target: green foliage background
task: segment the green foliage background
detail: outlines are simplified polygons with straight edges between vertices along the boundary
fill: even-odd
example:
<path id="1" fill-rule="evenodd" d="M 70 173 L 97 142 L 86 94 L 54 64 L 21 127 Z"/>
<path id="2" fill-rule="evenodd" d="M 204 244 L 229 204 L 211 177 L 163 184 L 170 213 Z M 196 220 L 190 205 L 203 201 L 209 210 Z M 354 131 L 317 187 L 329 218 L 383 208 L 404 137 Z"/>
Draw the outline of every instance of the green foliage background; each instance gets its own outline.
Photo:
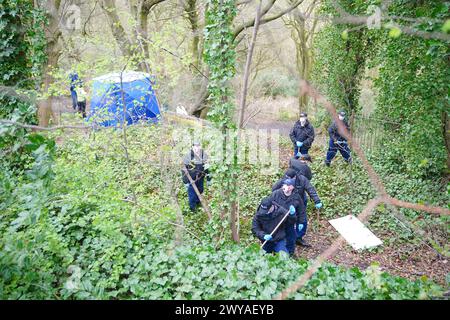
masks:
<path id="1" fill-rule="evenodd" d="M 398 28 L 391 27 L 384 21 L 381 29 L 359 29 L 349 25 L 327 25 L 316 35 L 315 50 L 314 81 L 338 108 L 352 110 L 359 116 L 363 107 L 357 103 L 361 88 L 360 82 L 365 73 L 366 68 L 376 69 L 378 74 L 374 80 L 374 88 L 378 94 L 373 115 L 381 119 L 390 120 L 398 125 L 385 123 L 384 128 L 388 133 L 377 142 L 383 146 L 376 155 L 377 161 L 384 164 L 383 168 L 390 173 L 402 172 L 413 178 L 438 179 L 449 172 L 446 163 L 448 157 L 443 134 L 443 122 L 444 113 L 448 113 L 450 68 L 448 63 L 449 45 L 443 41 L 425 39 L 419 36 L 403 35 Z M 436 21 L 446 21 L 450 5 L 449 1 L 425 1 L 415 2 L 398 0 L 392 2 L 389 8 L 389 14 L 394 16 L 424 19 L 416 28 L 425 31 L 442 31 L 443 25 Z M 351 1 L 343 0 L 338 3 L 352 15 L 372 14 L 374 5 L 379 5 L 381 1 Z M 324 1 L 319 12 L 337 16 L 331 1 Z"/>

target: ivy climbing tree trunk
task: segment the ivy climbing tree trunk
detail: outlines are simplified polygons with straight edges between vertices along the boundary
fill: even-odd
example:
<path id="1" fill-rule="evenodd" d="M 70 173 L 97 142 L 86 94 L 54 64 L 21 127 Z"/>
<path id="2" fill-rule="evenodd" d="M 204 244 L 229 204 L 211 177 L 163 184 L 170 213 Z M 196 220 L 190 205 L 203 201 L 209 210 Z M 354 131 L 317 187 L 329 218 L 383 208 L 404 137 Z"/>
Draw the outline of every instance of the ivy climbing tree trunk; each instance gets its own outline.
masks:
<path id="1" fill-rule="evenodd" d="M 281 18 L 289 13 L 300 5 L 305 0 L 298 0 L 294 2 L 286 8 L 276 13 L 271 13 L 271 9 L 273 9 L 277 0 L 269 0 L 264 2 L 264 4 L 261 8 L 260 20 L 259 25 L 266 24 Z M 235 46 L 241 42 L 244 37 L 245 31 L 255 25 L 255 17 L 248 19 L 239 19 L 240 23 L 235 25 L 232 31 L 232 38 Z M 206 118 L 210 106 L 205 104 L 205 101 L 208 100 L 209 94 L 208 92 L 200 90 L 197 101 L 188 113 L 202 118 Z M 204 42 L 200 41 L 199 50 L 199 55 L 202 51 L 202 43 L 204 47 Z M 207 1 L 205 7 L 205 13 L 208 12 L 209 1 Z M 245 1 L 240 3 L 241 5 L 245 5 Z M 204 73 L 208 73 L 207 69 Z M 206 19 L 207 14 L 205 14 Z"/>
<path id="2" fill-rule="evenodd" d="M 213 164 L 211 169 L 222 193 L 220 204 L 221 217 L 228 213 L 232 237 L 235 242 L 239 242 L 239 236 L 237 228 L 237 193 L 236 180 L 238 175 L 236 133 L 236 125 L 233 120 L 235 107 L 234 102 L 234 94 L 231 85 L 231 81 L 235 74 L 235 51 L 232 24 L 237 12 L 235 0 L 207 0 L 208 8 L 206 13 L 205 40 L 205 62 L 209 68 L 209 81 L 208 88 L 210 108 L 208 116 L 218 130 L 222 135 L 222 148 L 224 155 L 222 162 Z"/>
<path id="3" fill-rule="evenodd" d="M 448 183 L 450 182 L 450 118 L 448 113 L 445 109 L 442 113 L 442 121 L 443 135 L 446 149 L 447 153 L 447 172 L 445 176 L 445 182 Z"/>

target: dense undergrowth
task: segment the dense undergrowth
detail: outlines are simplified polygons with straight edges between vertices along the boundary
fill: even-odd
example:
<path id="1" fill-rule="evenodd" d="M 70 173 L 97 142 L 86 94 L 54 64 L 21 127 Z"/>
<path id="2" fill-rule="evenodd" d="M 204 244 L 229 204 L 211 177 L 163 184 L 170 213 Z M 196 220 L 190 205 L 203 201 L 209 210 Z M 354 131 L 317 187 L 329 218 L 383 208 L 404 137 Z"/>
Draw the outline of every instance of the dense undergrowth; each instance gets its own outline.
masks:
<path id="1" fill-rule="evenodd" d="M 269 193 L 271 184 L 279 175 L 259 175 L 256 167 L 247 166 L 240 181 L 252 181 L 241 193 L 240 203 L 242 244 L 230 244 L 228 230 L 222 230 L 222 242 L 213 240 L 221 230 L 220 222 L 208 222 L 202 210 L 194 214 L 184 216 L 185 229 L 180 229 L 169 222 L 175 222 L 177 210 L 165 185 L 169 182 L 175 186 L 184 212 L 186 197 L 179 178 L 179 170 L 167 171 L 163 177 L 158 159 L 165 150 L 152 141 L 163 133 L 161 128 L 136 126 L 128 129 L 127 158 L 123 149 L 123 137 L 120 130 L 104 130 L 87 135 L 66 132 L 61 143 L 55 147 L 51 137 L 29 136 L 30 162 L 21 174 L 3 163 L 1 203 L 3 212 L 0 223 L 0 297 L 7 299 L 268 299 L 276 295 L 305 271 L 308 261 L 291 259 L 283 255 L 263 255 L 249 232 L 249 221 L 261 198 Z M 412 281 L 382 273 L 375 265 L 362 272 L 356 268 L 347 269 L 327 264 L 319 270 L 302 290 L 291 297 L 298 299 L 421 299 L 441 296 L 443 289 L 425 278 Z M 367 195 L 363 193 L 350 203 L 342 196 L 348 178 L 343 167 L 342 173 L 331 168 L 327 174 L 316 163 L 314 181 L 325 203 L 324 216 L 331 217 L 343 211 L 357 211 L 364 203 Z M 360 174 L 353 177 L 360 190 L 370 190 L 368 182 L 360 178 L 363 174 L 361 169 L 352 169 Z M 213 185 L 205 194 L 212 204 L 217 193 Z M 328 179 L 339 180 L 329 190 L 324 187 Z M 182 244 L 176 238 L 176 233 L 181 233 Z M 137 204 L 132 203 L 135 194 Z"/>

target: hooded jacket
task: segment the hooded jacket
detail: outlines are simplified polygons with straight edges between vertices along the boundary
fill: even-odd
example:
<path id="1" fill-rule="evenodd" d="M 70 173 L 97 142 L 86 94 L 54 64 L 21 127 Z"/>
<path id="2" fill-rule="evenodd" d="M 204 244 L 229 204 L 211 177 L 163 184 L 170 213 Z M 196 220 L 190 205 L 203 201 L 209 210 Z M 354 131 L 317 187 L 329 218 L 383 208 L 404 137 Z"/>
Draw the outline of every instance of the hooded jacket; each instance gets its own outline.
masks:
<path id="1" fill-rule="evenodd" d="M 338 129 L 336 122 L 334 120 L 328 129 L 329 134 L 332 140 L 333 139 L 335 141 L 346 141 L 346 140 L 343 136 L 339 134 Z M 347 129 L 348 130 L 350 131 L 350 127 L 346 119 L 343 120 L 343 123 Z"/>
<path id="2" fill-rule="evenodd" d="M 288 212 L 287 211 L 292 204 L 296 210 L 295 215 L 291 216 L 292 218 L 286 223 L 301 223 L 300 220 L 301 214 L 306 211 L 303 200 L 303 195 L 301 196 L 297 193 L 295 188 L 290 196 L 285 195 L 282 189 L 278 189 L 273 192 L 271 196 L 274 203 L 282 208 L 284 208 L 284 212 Z"/>
<path id="3" fill-rule="evenodd" d="M 310 148 L 315 137 L 314 127 L 312 126 L 308 120 L 306 120 L 305 126 L 301 126 L 301 124 L 299 120 L 297 120 L 290 132 L 290 138 L 293 144 L 295 145 L 297 141 L 301 141 L 306 148 Z"/>
<path id="4" fill-rule="evenodd" d="M 310 197 L 311 198 L 312 198 L 315 204 L 320 203 L 321 201 L 314 186 L 312 185 L 308 179 L 299 173 L 298 173 L 296 177 L 295 182 L 296 193 L 303 199 L 304 193 L 307 192 Z M 306 219 L 306 209 L 304 205 L 303 206 L 304 211 L 300 211 L 299 222 L 300 223 L 304 223 Z"/>
<path id="5" fill-rule="evenodd" d="M 270 196 L 270 205 L 267 207 L 260 205 L 253 219 L 252 224 L 252 233 L 259 239 L 264 243 L 264 235 L 271 234 L 274 229 L 283 218 L 288 211 L 273 203 Z M 294 216 L 288 215 L 287 217 L 273 235 L 271 241 L 278 242 L 286 237 L 285 228 L 285 223 L 294 223 L 296 219 L 295 214 Z"/>
<path id="6" fill-rule="evenodd" d="M 294 169 L 298 173 L 302 174 L 304 176 L 309 180 L 313 179 L 312 178 L 312 172 L 309 166 L 305 163 L 293 157 L 293 158 L 290 159 L 289 164 L 290 168 Z"/>

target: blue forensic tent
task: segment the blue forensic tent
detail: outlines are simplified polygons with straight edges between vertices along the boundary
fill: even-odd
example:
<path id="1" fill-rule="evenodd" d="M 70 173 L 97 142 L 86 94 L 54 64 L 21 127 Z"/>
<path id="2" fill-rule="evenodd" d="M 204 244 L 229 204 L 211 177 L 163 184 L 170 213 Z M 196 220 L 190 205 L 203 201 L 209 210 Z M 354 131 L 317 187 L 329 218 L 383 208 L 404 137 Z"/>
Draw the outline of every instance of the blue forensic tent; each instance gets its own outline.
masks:
<path id="1" fill-rule="evenodd" d="M 103 126 L 117 126 L 122 124 L 124 119 L 128 124 L 132 124 L 141 120 L 155 122 L 157 121 L 160 114 L 159 105 L 152 86 L 151 75 L 141 72 L 128 71 L 121 73 L 112 73 L 93 79 L 92 86 L 92 95 L 91 99 L 89 120 Z M 123 101 L 125 101 L 126 111 L 124 115 Z M 122 97 L 121 82 L 123 89 L 123 95 Z"/>

